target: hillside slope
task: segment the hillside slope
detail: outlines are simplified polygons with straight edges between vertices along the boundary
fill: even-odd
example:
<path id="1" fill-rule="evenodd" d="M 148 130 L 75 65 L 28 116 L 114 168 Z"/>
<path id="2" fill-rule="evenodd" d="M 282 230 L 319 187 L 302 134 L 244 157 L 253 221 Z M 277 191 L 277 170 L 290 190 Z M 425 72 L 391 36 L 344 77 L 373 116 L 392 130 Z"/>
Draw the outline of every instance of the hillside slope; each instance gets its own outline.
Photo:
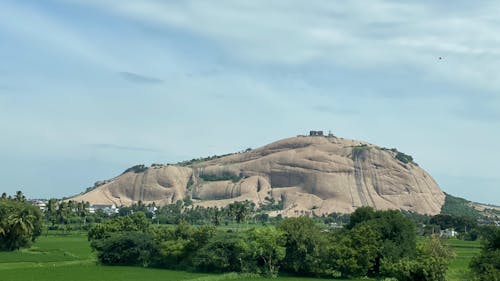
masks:
<path id="1" fill-rule="evenodd" d="M 360 206 L 370 206 L 380 209 L 403 209 L 425 214 L 438 214 L 444 202 L 445 196 L 431 176 L 418 166 L 410 157 L 395 150 L 384 149 L 368 143 L 340 138 L 319 136 L 313 137 L 300 136 L 281 140 L 260 148 L 209 160 L 188 162 L 183 165 L 156 165 L 152 167 L 129 171 L 111 180 L 105 182 L 91 190 L 71 199 L 81 201 L 88 201 L 95 204 L 106 204 L 129 205 L 140 200 L 146 203 L 154 202 L 162 205 L 189 198 L 199 205 L 206 206 L 223 206 L 235 201 L 251 200 L 258 205 L 267 204 L 271 197 L 277 202 L 283 200 L 284 209 L 277 212 L 289 216 L 299 215 L 305 212 L 313 212 L 319 215 L 336 212 L 350 213 Z"/>

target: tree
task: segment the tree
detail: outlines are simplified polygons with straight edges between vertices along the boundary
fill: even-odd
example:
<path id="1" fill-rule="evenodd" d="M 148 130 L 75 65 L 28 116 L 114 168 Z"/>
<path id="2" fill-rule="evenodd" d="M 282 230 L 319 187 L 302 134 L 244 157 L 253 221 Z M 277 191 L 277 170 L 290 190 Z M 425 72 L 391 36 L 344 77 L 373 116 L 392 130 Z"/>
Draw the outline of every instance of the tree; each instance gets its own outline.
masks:
<path id="1" fill-rule="evenodd" d="M 227 208 L 230 215 L 230 216 L 234 217 L 235 221 L 239 224 L 246 221 L 247 217 L 250 215 L 256 205 L 252 202 L 248 201 L 243 201 L 245 202 L 236 202 L 229 204 Z"/>
<path id="2" fill-rule="evenodd" d="M 411 281 L 415 280 L 428 281 L 446 281 L 446 273 L 450 260 L 454 255 L 451 249 L 440 240 L 440 238 L 435 235 L 434 236 L 428 237 L 419 245 L 416 257 L 412 258 L 406 257 L 395 262 L 384 263 L 382 266 L 383 275 L 397 278 L 400 281 Z"/>
<path id="3" fill-rule="evenodd" d="M 247 240 L 239 233 L 222 233 L 213 238 L 203 247 L 199 250 L 193 258 L 193 265 L 199 270 L 210 272 L 254 272 L 256 265 L 250 252 L 250 246 Z"/>
<path id="4" fill-rule="evenodd" d="M 360 224 L 368 224 L 379 233 L 381 240 L 381 246 L 379 250 L 372 269 L 369 275 L 379 275 L 381 263 L 384 259 L 385 262 L 395 262 L 406 257 L 414 257 L 416 253 L 416 232 L 415 225 L 410 219 L 406 217 L 399 211 L 394 210 L 380 211 L 376 211 L 369 207 L 360 207 L 351 216 L 351 220 L 347 228 L 353 228 Z"/>
<path id="5" fill-rule="evenodd" d="M 146 268 L 158 255 L 158 246 L 151 235 L 140 232 L 123 232 L 121 233 L 113 233 L 110 237 L 100 240 L 96 240 L 91 243 L 92 248 L 97 251 L 97 258 L 100 263 L 110 265 L 140 265 Z"/>
<path id="6" fill-rule="evenodd" d="M 41 234 L 42 228 L 42 216 L 39 208 L 32 206 L 24 201 L 15 199 L 13 200 L 4 200 L 0 201 L 0 250 L 7 250 L 9 251 L 16 250 L 23 247 L 28 247 Z"/>
<path id="7" fill-rule="evenodd" d="M 326 244 L 325 237 L 321 235 L 319 227 L 315 225 L 314 221 L 312 219 L 305 217 L 301 217 L 297 218 L 288 218 L 283 220 L 277 228 L 284 232 L 286 252 L 285 258 L 282 263 L 284 270 L 301 275 L 316 275 L 321 273 L 321 263 Z"/>
<path id="8" fill-rule="evenodd" d="M 374 266 L 381 246 L 381 238 L 379 232 L 373 227 L 365 222 L 357 225 L 349 231 L 342 231 L 334 233 L 331 235 L 327 250 L 329 259 L 325 259 L 328 264 L 328 268 L 336 272 L 340 272 L 342 277 L 360 277 L 367 276 Z"/>
<path id="9" fill-rule="evenodd" d="M 138 212 L 126 217 L 118 217 L 108 220 L 103 223 L 97 224 L 88 230 L 88 240 L 95 240 L 104 239 L 110 237 L 113 233 L 120 232 L 137 232 L 148 233 L 152 232 L 151 227 L 151 221 L 146 218 L 145 214 L 141 212 Z"/>
<path id="10" fill-rule="evenodd" d="M 251 229 L 247 234 L 249 238 L 251 251 L 254 257 L 257 261 L 257 265 L 262 265 L 263 270 L 262 271 L 265 275 L 273 277 L 277 276 L 280 262 L 285 256 L 286 252 L 284 236 L 284 233 L 273 227 L 267 227 L 263 228 Z"/>
<path id="11" fill-rule="evenodd" d="M 475 280 L 484 281 L 490 280 L 493 281 L 500 281 L 500 230 L 499 226 L 494 228 L 488 228 L 485 233 L 483 229 L 483 234 L 482 249 L 480 254 L 471 260 L 470 267 L 474 275 Z"/>
<path id="12" fill-rule="evenodd" d="M 26 201 L 26 199 L 22 192 L 23 191 L 17 191 L 15 196 L 14 199 L 14 200 L 22 202 Z"/>
<path id="13" fill-rule="evenodd" d="M 375 215 L 375 210 L 371 207 L 366 206 L 364 207 L 360 207 L 355 210 L 350 216 L 350 220 L 348 224 L 346 226 L 347 229 L 351 229 L 356 225 L 360 223 L 374 219 L 376 214 Z"/>

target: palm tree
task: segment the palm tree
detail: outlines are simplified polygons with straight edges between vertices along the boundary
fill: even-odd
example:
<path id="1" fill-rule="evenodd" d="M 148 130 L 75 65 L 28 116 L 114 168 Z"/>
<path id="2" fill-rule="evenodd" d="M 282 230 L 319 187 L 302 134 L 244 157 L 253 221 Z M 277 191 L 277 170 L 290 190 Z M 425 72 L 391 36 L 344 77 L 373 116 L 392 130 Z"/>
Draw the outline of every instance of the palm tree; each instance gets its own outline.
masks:
<path id="1" fill-rule="evenodd" d="M 18 236 L 24 235 L 28 234 L 27 235 L 31 236 L 33 233 L 34 228 L 33 221 L 36 219 L 34 215 L 30 214 L 27 210 L 23 210 L 21 213 L 17 214 L 13 214 L 8 217 L 8 223 L 10 226 L 13 233 Z"/>
<path id="2" fill-rule="evenodd" d="M 32 237 L 34 230 L 34 226 L 33 221 L 37 218 L 27 210 L 24 210 L 19 213 L 12 214 L 8 217 L 7 222 L 7 227 L 10 231 L 8 242 L 7 248 L 11 250 L 18 249 L 23 246 L 29 243 Z"/>
<path id="3" fill-rule="evenodd" d="M 14 199 L 17 201 L 18 201 L 22 202 L 26 200 L 26 199 L 23 193 L 21 192 L 23 191 L 17 191 Z"/>
<path id="4" fill-rule="evenodd" d="M 55 225 L 57 218 L 57 200 L 55 199 L 49 199 L 49 200 L 47 204 L 47 209 L 45 213 L 46 217 L 49 221 L 51 221 L 53 227 Z"/>

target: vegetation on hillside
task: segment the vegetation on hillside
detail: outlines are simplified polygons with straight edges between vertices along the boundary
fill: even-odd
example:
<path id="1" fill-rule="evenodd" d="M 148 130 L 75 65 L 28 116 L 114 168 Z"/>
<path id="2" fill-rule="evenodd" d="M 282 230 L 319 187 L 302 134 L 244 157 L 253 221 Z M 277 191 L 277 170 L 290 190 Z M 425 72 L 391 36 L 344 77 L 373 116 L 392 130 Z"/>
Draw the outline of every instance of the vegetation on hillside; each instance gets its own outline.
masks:
<path id="1" fill-rule="evenodd" d="M 386 148 L 380 148 L 383 150 L 390 151 L 394 153 L 394 158 L 406 164 L 412 163 L 413 164 L 417 165 L 412 156 L 399 151 L 395 148 L 390 148 L 392 149 Z"/>
<path id="2" fill-rule="evenodd" d="M 234 183 L 238 182 L 243 178 L 240 176 L 226 171 L 218 174 L 200 174 L 199 176 L 202 180 L 207 181 L 225 181 L 229 180 L 233 182 Z"/>
<path id="3" fill-rule="evenodd" d="M 177 163 L 177 165 L 184 166 L 191 166 L 191 165 L 203 162 L 217 159 L 235 154 L 236 153 L 229 153 L 227 154 L 219 155 L 215 155 L 206 157 L 194 158 L 190 160 L 188 160 L 182 161 Z M 252 149 L 248 149 L 245 151 L 249 151 Z"/>
<path id="4" fill-rule="evenodd" d="M 450 215 L 459 216 L 464 216 L 471 217 L 475 219 L 480 219 L 485 221 L 500 220 L 500 212 L 492 206 L 491 208 L 486 207 L 489 205 L 484 205 L 486 208 L 482 211 L 479 210 L 473 207 L 473 203 L 472 202 L 462 198 L 453 196 L 449 194 L 445 193 L 446 196 L 444 205 L 442 206 L 441 213 Z"/>
<path id="5" fill-rule="evenodd" d="M 129 168 L 125 170 L 122 174 L 128 173 L 131 172 L 136 173 L 140 173 L 144 172 L 148 170 L 148 167 L 142 164 L 138 165 L 136 165 Z"/>

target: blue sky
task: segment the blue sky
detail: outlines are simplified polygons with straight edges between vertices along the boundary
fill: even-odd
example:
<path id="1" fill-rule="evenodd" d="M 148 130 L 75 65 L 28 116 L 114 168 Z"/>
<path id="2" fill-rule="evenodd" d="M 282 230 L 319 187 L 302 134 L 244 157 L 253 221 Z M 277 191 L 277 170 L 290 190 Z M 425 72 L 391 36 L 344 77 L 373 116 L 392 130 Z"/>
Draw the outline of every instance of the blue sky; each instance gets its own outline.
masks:
<path id="1" fill-rule="evenodd" d="M 453 7 L 429 1 L 255 1 L 53 0 L 20 1 L 2 0 L 0 7 L 0 187 L 9 194 L 21 189 L 30 197 L 61 197 L 78 193 L 96 181 L 113 177 L 134 164 L 171 163 L 196 157 L 227 153 L 262 145 L 314 129 L 330 130 L 338 136 L 368 141 L 381 146 L 394 147 L 410 155 L 436 179 L 445 192 L 480 202 L 500 204 L 500 178 L 499 169 L 500 117 L 500 5 L 494 1 L 454 1 Z"/>

